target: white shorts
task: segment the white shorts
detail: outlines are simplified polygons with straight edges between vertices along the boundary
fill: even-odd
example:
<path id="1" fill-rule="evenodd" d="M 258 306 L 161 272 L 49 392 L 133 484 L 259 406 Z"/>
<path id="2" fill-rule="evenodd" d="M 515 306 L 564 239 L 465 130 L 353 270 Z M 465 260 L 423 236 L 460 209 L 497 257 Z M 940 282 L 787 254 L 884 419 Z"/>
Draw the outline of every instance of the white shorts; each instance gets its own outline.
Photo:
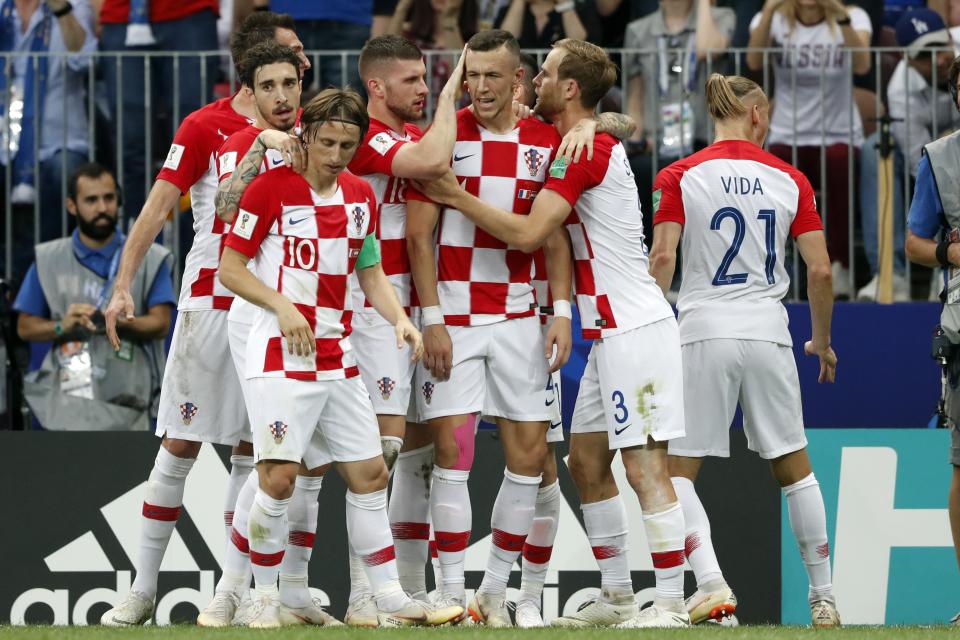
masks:
<path id="1" fill-rule="evenodd" d="M 532 317 L 508 320 L 488 325 L 468 327 L 454 326 L 447 327 L 453 345 L 453 365 L 449 381 L 437 381 L 421 363 L 417 368 L 416 383 L 419 413 L 423 420 L 482 412 L 485 416 L 500 417 L 515 421 L 550 421 L 551 415 L 547 402 L 548 363 L 544 355 L 544 344 L 538 317 Z"/>
<path id="2" fill-rule="evenodd" d="M 548 409 L 551 413 L 550 422 L 546 434 L 546 441 L 549 443 L 563 442 L 564 438 L 562 421 L 561 390 L 561 378 L 560 371 L 556 371 L 548 376 L 549 383 L 546 390 Z"/>
<path id="3" fill-rule="evenodd" d="M 411 361 L 411 348 L 407 345 L 398 350 L 394 327 L 387 322 L 376 312 L 365 311 L 354 313 L 350 340 L 364 384 L 369 391 L 374 410 L 377 415 L 404 415 L 411 421 L 416 422 L 415 402 L 411 402 L 411 393 L 416 363 Z"/>
<path id="4" fill-rule="evenodd" d="M 250 439 L 250 428 L 239 379 L 232 360 L 228 343 L 227 312 L 220 310 L 183 310 L 178 315 L 165 368 L 159 403 L 156 434 L 172 438 L 233 446 Z"/>
<path id="5" fill-rule="evenodd" d="M 594 341 L 580 385 L 571 425 L 571 433 L 607 432 L 610 450 L 647 444 L 648 436 L 659 442 L 684 436 L 684 413 L 681 351 L 676 319 L 668 318 L 601 340 Z"/>
<path id="6" fill-rule="evenodd" d="M 748 447 L 767 460 L 805 448 L 807 444 L 803 424 L 800 388 L 794 355 L 790 347 L 766 341 L 733 339 L 712 339 L 687 344 L 682 347 L 687 436 L 670 442 L 669 454 L 690 457 L 716 456 L 729 457 L 729 431 L 738 402 L 743 410 L 745 431 Z"/>
<path id="7" fill-rule="evenodd" d="M 319 463 L 359 461 L 381 456 L 382 452 L 377 421 L 366 389 L 359 376 L 351 378 L 325 381 L 307 381 L 262 377 L 248 379 L 247 386 L 251 395 L 251 402 L 255 461 L 268 460 L 304 461 L 308 467 L 315 468 Z"/>

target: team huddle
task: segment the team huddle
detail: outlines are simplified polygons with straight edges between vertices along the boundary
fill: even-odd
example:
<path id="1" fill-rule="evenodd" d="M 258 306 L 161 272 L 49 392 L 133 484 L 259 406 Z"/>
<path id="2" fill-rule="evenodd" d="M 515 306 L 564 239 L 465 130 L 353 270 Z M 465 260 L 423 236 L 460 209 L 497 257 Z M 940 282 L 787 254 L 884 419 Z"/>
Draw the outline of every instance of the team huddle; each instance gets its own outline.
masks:
<path id="1" fill-rule="evenodd" d="M 116 318 L 132 315 L 128 283 L 165 219 L 164 203 L 174 194 L 191 192 L 196 237 L 186 263 L 177 321 L 164 378 L 156 433 L 164 439 L 147 484 L 136 578 L 126 599 L 103 615 L 102 625 L 138 625 L 152 619 L 160 564 L 181 509 L 185 481 L 203 442 L 233 446 L 224 514 L 227 552 L 214 598 L 198 615 L 199 626 L 340 625 L 310 594 L 307 569 L 317 536 L 318 496 L 332 464 L 344 479 L 351 588 L 345 624 L 369 627 L 474 623 L 494 627 L 542 627 L 541 596 L 557 530 L 561 500 L 555 446 L 562 439 L 558 372 L 570 355 L 573 299 L 591 349 L 571 420 L 569 470 L 579 492 L 587 535 L 601 574 L 600 597 L 552 623 L 560 626 L 677 627 L 735 620 L 737 599 L 723 577 L 710 537 L 710 524 L 693 486 L 704 455 L 729 456 L 728 428 L 739 402 L 750 448 L 772 463 L 810 579 L 811 622 L 818 627 L 840 624 L 832 589 L 823 500 L 806 453 L 797 374 L 782 303 L 789 282 L 782 258 L 790 235 L 807 265 L 814 335 L 805 350 L 821 360 L 821 382 L 832 381 L 837 360 L 830 347 L 831 268 L 811 187 L 801 173 L 762 151 L 770 107 L 759 86 L 744 78 L 713 75 L 706 90 L 718 142 L 662 171 L 655 182 L 655 242 L 648 258 L 635 181 L 621 143 L 632 124 L 619 114 L 594 115 L 596 105 L 616 81 L 617 69 L 600 47 L 574 39 L 557 42 L 538 71 L 508 31 L 486 30 L 470 39 L 440 96 L 428 131 L 418 129 L 428 99 L 422 52 L 398 35 L 373 38 L 358 59 L 367 102 L 352 90 L 326 89 L 301 106 L 301 76 L 310 65 L 288 17 L 260 11 L 246 20 L 230 42 L 242 89 L 186 117 L 124 250 L 106 319 L 113 340 Z M 483 581 L 470 601 L 465 598 L 464 560 L 473 522 L 468 485 L 479 417 L 496 423 L 507 463 L 491 517 L 492 540 Z M 640 507 L 656 577 L 655 602 L 639 610 L 629 571 L 627 513 L 610 467 L 618 450 Z M 677 320 L 666 298 L 682 241 L 682 277 Z M 523 580 L 512 618 L 506 600 L 509 576 L 520 560 Z M 698 589 L 685 599 L 684 563 L 694 570 Z M 432 561 L 436 590 L 427 594 L 426 566 Z M 471 105 L 455 109 L 462 86 Z"/>

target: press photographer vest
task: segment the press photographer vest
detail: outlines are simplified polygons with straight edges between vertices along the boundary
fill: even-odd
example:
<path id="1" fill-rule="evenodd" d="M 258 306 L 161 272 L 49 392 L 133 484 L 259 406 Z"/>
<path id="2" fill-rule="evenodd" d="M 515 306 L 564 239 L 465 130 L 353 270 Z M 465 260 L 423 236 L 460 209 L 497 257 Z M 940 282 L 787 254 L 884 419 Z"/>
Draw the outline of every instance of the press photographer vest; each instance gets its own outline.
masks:
<path id="1" fill-rule="evenodd" d="M 923 148 L 928 158 L 933 176 L 939 194 L 947 228 L 960 228 L 960 130 L 928 144 Z M 941 316 L 941 326 L 953 344 L 960 344 L 960 304 L 944 304 Z"/>
<path id="2" fill-rule="evenodd" d="M 92 399 L 70 394 L 62 389 L 57 353 L 71 348 L 70 340 L 55 340 L 40 369 L 30 374 L 25 381 L 25 395 L 31 408 L 44 428 L 51 430 L 146 430 L 150 428 L 150 418 L 155 416 L 165 359 L 163 340 L 140 341 L 124 340 L 118 355 L 105 335 L 92 335 L 87 338 L 92 368 Z M 97 305 L 107 280 L 82 264 L 75 254 L 72 237 L 41 243 L 36 248 L 36 270 L 53 320 L 62 320 L 71 304 L 82 303 Z M 170 251 L 152 243 L 131 284 L 135 316 L 146 315 L 150 289 L 162 264 L 171 259 Z M 109 300 L 112 290 L 112 282 L 105 299 Z"/>

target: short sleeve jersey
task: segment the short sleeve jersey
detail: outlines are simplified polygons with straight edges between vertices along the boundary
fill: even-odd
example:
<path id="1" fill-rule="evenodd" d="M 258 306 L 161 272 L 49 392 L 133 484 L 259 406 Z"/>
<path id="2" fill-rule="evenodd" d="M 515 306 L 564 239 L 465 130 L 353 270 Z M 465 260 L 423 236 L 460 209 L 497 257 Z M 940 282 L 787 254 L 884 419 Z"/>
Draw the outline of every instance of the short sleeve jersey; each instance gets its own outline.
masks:
<path id="1" fill-rule="evenodd" d="M 190 114 L 179 127 L 162 168 L 157 177 L 173 184 L 183 193 L 190 192 L 194 223 L 194 242 L 186 258 L 178 306 L 179 310 L 228 310 L 234 297 L 219 281 L 216 275 L 226 227 L 215 214 L 214 202 L 217 186 L 216 151 L 230 135 L 250 125 L 252 121 L 233 110 L 230 97 L 213 102 Z"/>
<path id="2" fill-rule="evenodd" d="M 613 336 L 672 316 L 672 310 L 649 271 L 638 192 L 625 150 L 617 140 L 608 134 L 600 134 L 594 140 L 594 159 L 568 163 L 561 157 L 553 162 L 545 187 L 560 194 L 574 208 L 565 223 L 571 240 L 577 304 L 581 319 L 582 332 L 584 339 L 598 339 Z"/>
<path id="3" fill-rule="evenodd" d="M 862 123 L 856 105 L 852 104 L 850 77 L 851 55 L 845 48 L 840 27 L 831 28 L 826 21 L 806 26 L 798 21 L 792 26 L 780 11 L 773 14 L 770 31 L 771 46 L 783 50 L 772 55 L 774 74 L 774 90 L 777 100 L 771 122 L 768 143 L 811 146 L 823 144 L 850 143 L 852 130 L 852 143 L 858 147 L 862 142 Z M 855 31 L 873 33 L 869 15 L 860 7 L 849 7 L 851 26 Z M 759 12 L 752 20 L 750 26 L 752 32 L 761 20 Z"/>
<path id="4" fill-rule="evenodd" d="M 784 264 L 786 237 L 823 229 L 810 183 L 801 172 L 747 141 L 722 141 L 665 168 L 658 175 L 654 184 L 655 224 L 672 221 L 683 225 L 682 247 L 683 277 L 678 302 L 681 338 L 683 343 L 720 338 L 754 339 L 792 345 L 786 311 L 780 301 L 789 290 L 789 277 Z"/>
<path id="5" fill-rule="evenodd" d="M 289 353 L 275 314 L 258 307 L 247 343 L 247 377 L 282 377 L 300 380 L 330 380 L 357 376 L 358 370 L 348 337 L 351 330 L 352 307 L 348 281 L 366 244 L 375 243 L 377 206 L 372 190 L 366 182 L 346 172 L 338 176 L 338 189 L 332 197 L 324 198 L 314 192 L 305 179 L 285 166 L 261 175 L 252 182 L 242 197 L 237 218 L 226 240 L 226 246 L 256 260 L 254 273 L 265 284 L 290 299 L 310 325 L 316 338 L 316 352 L 312 358 Z"/>
<path id="6" fill-rule="evenodd" d="M 437 286 L 446 324 L 454 326 L 475 326 L 535 315 L 536 304 L 531 283 L 532 255 L 511 247 L 475 225 L 459 210 L 447 208 L 441 214 L 438 226 Z M 548 168 L 561 141 L 555 127 L 533 118 L 520 119 L 515 128 L 506 134 L 493 133 L 479 124 L 468 106 L 457 113 L 458 128 L 453 157 L 453 170 L 464 189 L 492 206 L 520 215 L 528 215 L 534 199 L 546 180 Z M 411 190 L 410 199 L 424 197 Z"/>
<path id="7" fill-rule="evenodd" d="M 348 167 L 351 172 L 367 181 L 372 188 L 379 205 L 378 224 L 376 231 L 381 250 L 382 268 L 393 286 L 401 304 L 409 316 L 411 307 L 419 306 L 411 282 L 410 267 L 406 244 L 406 195 L 408 180 L 393 175 L 392 164 L 395 155 L 405 144 L 419 140 L 422 136 L 420 129 L 413 124 L 406 124 L 403 133 L 396 132 L 382 122 L 371 117 L 369 131 Z M 354 309 L 359 310 L 371 307 L 358 284 L 355 275 L 351 279 Z"/>

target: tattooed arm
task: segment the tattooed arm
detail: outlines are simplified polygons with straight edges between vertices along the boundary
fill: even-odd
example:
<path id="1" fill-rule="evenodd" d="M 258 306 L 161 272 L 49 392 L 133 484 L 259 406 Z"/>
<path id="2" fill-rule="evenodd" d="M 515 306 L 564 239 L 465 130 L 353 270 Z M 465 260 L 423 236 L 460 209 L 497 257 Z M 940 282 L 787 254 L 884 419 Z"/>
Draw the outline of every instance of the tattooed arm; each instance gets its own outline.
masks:
<path id="1" fill-rule="evenodd" d="M 587 160 L 592 160 L 593 152 L 593 141 L 597 133 L 608 133 L 622 140 L 627 139 L 636 128 L 636 124 L 630 116 L 614 112 L 604 112 L 600 114 L 580 120 L 564 137 L 558 150 L 557 157 L 563 156 L 569 161 L 578 162 L 584 149 L 587 151 Z"/>
<path id="2" fill-rule="evenodd" d="M 277 130 L 264 130 L 259 134 L 250 148 L 237 165 L 229 177 L 220 182 L 214 201 L 217 216 L 226 223 L 232 223 L 238 211 L 241 198 L 246 187 L 259 175 L 264 156 L 269 148 L 280 150 L 284 162 L 296 170 L 301 172 L 305 166 L 305 152 L 298 138 Z"/>

